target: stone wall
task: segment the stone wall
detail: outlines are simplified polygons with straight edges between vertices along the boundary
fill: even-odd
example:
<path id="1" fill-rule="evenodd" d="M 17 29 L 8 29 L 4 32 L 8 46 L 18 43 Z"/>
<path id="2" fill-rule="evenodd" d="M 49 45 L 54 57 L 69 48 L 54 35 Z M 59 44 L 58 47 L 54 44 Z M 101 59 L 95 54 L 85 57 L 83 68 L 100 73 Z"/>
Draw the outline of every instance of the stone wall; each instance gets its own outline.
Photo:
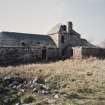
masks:
<path id="1" fill-rule="evenodd" d="M 57 59 L 59 57 L 58 50 L 59 49 L 53 48 L 46 48 L 46 54 L 45 54 L 46 56 L 43 60 L 42 57 L 42 53 L 43 47 L 0 47 L 0 65 L 16 64 L 27 63 L 35 62 L 33 63 L 35 63 L 39 61 L 44 61 Z"/>
<path id="2" fill-rule="evenodd" d="M 95 57 L 101 59 L 105 59 L 105 49 L 99 48 L 90 48 L 86 47 L 88 48 L 84 47 L 73 47 L 73 58 L 79 59 L 84 58 Z"/>
<path id="3" fill-rule="evenodd" d="M 92 57 L 96 57 L 100 59 L 104 59 L 105 57 L 105 49 L 99 48 L 82 48 L 82 54 L 84 58 Z"/>
<path id="4" fill-rule="evenodd" d="M 47 51 L 47 60 L 55 60 L 60 58 L 59 52 L 59 48 L 48 48 Z"/>
<path id="5" fill-rule="evenodd" d="M 77 36 L 79 35 L 74 35 L 72 32 L 72 34 L 64 32 L 63 32 L 59 34 L 59 44 L 60 48 L 71 47 L 76 46 L 80 46 L 81 45 L 81 41 L 80 37 Z M 63 35 L 64 37 L 64 43 L 62 43 L 61 38 Z"/>

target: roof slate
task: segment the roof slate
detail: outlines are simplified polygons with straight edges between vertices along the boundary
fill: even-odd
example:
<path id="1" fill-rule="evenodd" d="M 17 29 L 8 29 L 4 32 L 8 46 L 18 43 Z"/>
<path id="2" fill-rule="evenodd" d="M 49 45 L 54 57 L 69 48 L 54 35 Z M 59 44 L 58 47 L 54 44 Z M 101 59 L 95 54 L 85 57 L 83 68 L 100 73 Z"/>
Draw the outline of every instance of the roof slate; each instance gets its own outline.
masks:
<path id="1" fill-rule="evenodd" d="M 2 38 L 6 38 L 8 41 L 8 37 L 10 39 L 23 40 L 29 40 L 36 41 L 36 40 L 40 42 L 41 42 L 42 45 L 43 43 L 43 41 L 46 46 L 51 46 L 55 47 L 56 46 L 54 42 L 51 37 L 47 35 L 33 34 L 24 33 L 12 32 L 2 32 L 0 34 L 2 40 Z"/>

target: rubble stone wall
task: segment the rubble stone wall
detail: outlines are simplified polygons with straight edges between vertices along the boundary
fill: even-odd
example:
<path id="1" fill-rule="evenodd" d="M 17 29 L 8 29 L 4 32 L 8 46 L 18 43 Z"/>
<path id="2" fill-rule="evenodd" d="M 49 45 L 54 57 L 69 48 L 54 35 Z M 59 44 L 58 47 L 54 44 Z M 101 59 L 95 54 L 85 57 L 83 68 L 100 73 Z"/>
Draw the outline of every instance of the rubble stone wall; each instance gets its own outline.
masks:
<path id="1" fill-rule="evenodd" d="M 93 48 L 79 47 L 74 47 L 73 50 L 73 58 L 77 58 L 75 59 L 80 58 L 78 59 L 83 58 L 95 57 L 101 59 L 105 59 L 105 49 L 99 48 Z"/>
<path id="2" fill-rule="evenodd" d="M 82 54 L 84 58 L 91 57 L 98 57 L 96 58 L 104 59 L 105 57 L 105 49 L 99 48 L 82 48 Z"/>
<path id="3" fill-rule="evenodd" d="M 42 61 L 42 51 L 43 48 L 41 47 L 30 47 L 32 48 L 24 47 L 0 47 L 0 65 L 10 64 L 14 64 L 27 63 Z M 44 60 L 46 60 L 57 59 L 57 58 L 59 54 L 57 53 L 58 51 L 58 49 L 52 48 L 46 48 L 46 59 L 43 59 Z"/>

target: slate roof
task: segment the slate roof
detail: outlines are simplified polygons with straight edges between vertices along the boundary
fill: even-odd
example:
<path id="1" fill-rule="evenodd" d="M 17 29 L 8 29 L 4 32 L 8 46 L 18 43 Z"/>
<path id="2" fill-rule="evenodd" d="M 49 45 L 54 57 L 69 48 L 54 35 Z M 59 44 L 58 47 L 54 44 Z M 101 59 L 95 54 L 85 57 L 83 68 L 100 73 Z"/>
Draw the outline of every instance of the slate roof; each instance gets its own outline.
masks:
<path id="1" fill-rule="evenodd" d="M 74 30 L 71 30 L 71 34 L 75 35 L 79 37 L 81 36 L 79 33 Z"/>
<path id="2" fill-rule="evenodd" d="M 96 48 L 98 47 L 89 42 L 85 39 L 81 39 L 81 46 L 84 47 L 92 48 Z"/>
<path id="3" fill-rule="evenodd" d="M 55 47 L 56 46 L 54 42 L 51 37 L 47 35 L 33 34 L 24 33 L 12 32 L 1 32 L 0 35 L 0 41 L 2 39 L 6 40 L 4 39 L 8 40 L 10 39 L 14 40 L 12 39 L 17 40 L 28 40 L 38 43 L 36 42 L 41 42 L 39 43 L 46 46 L 50 46 Z"/>

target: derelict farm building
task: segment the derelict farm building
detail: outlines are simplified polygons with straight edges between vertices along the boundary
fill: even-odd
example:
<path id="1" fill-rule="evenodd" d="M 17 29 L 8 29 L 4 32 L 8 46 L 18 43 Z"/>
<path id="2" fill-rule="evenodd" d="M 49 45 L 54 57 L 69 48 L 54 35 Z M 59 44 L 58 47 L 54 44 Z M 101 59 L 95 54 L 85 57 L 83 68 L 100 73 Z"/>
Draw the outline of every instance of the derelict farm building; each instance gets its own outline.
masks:
<path id="1" fill-rule="evenodd" d="M 81 35 L 75 31 L 73 30 L 73 26 L 72 22 L 68 22 L 68 23 L 69 24 L 65 25 L 60 24 L 54 27 L 47 35 L 33 34 L 24 33 L 10 32 L 1 32 L 0 35 L 0 62 L 4 64 L 5 62 L 9 63 L 18 62 L 34 62 L 42 60 L 47 60 L 61 58 L 69 58 L 73 56 L 73 52 L 72 47 L 74 47 L 74 48 L 78 46 L 85 47 L 95 48 L 97 47 L 91 44 L 86 40 L 81 38 Z"/>

